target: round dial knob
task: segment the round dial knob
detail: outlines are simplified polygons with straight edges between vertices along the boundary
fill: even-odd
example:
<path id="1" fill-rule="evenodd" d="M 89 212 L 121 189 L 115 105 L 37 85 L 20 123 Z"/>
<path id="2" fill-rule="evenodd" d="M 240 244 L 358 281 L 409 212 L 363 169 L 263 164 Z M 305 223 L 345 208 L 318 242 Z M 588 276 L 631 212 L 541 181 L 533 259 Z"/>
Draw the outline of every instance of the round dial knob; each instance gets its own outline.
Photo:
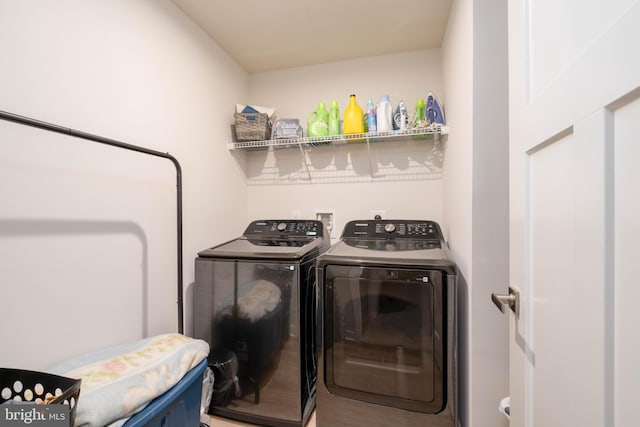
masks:
<path id="1" fill-rule="evenodd" d="M 396 229 L 395 225 L 391 223 L 389 223 L 384 226 L 384 230 L 389 233 L 393 233 Z"/>
<path id="2" fill-rule="evenodd" d="M 285 230 L 287 225 L 285 224 L 287 223 L 282 222 L 277 225 L 277 230 L 279 231 L 283 231 Z"/>

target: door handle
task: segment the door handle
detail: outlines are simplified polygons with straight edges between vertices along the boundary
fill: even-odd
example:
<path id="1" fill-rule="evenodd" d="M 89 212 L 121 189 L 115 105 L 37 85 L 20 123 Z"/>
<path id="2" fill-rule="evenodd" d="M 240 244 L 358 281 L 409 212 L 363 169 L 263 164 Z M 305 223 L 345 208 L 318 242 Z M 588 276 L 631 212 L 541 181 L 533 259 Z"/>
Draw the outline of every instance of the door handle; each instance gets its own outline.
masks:
<path id="1" fill-rule="evenodd" d="M 508 295 L 491 293 L 491 298 L 493 302 L 503 314 L 505 311 L 505 306 L 507 306 L 514 312 L 516 316 L 519 316 L 520 300 L 519 296 L 519 292 L 514 288 L 510 286 Z"/>

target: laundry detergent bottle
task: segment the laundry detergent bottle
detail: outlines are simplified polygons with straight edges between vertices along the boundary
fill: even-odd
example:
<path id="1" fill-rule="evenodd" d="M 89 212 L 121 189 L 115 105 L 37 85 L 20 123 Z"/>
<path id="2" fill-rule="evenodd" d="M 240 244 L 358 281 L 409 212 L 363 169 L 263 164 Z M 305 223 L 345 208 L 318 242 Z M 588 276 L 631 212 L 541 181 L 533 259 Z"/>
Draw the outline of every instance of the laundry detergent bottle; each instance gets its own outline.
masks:
<path id="1" fill-rule="evenodd" d="M 311 112 L 308 117 L 307 124 L 307 135 L 310 137 L 318 137 L 327 136 L 329 133 L 329 113 L 326 109 L 324 102 L 319 102 L 317 109 Z"/>
<path id="2" fill-rule="evenodd" d="M 358 105 L 356 101 L 356 95 L 351 93 L 349 103 L 345 110 L 344 114 L 344 118 L 343 129 L 344 134 L 350 134 L 363 133 L 364 131 L 363 111 Z"/>
<path id="3" fill-rule="evenodd" d="M 340 125 L 340 116 L 338 103 L 335 99 L 331 103 L 329 113 L 329 128 L 328 133 L 333 136 L 341 134 Z"/>
<path id="4" fill-rule="evenodd" d="M 428 123 L 426 120 L 426 104 L 424 99 L 418 99 L 416 103 L 414 117 L 412 127 L 416 129 L 422 129 L 427 127 Z M 414 135 L 413 139 L 426 139 L 426 135 Z"/>
<path id="5" fill-rule="evenodd" d="M 416 103 L 415 109 L 414 122 L 414 127 L 424 127 L 426 124 L 426 114 L 425 99 L 418 99 Z"/>
<path id="6" fill-rule="evenodd" d="M 385 93 L 377 105 L 376 111 L 377 123 L 377 128 L 378 132 L 387 131 L 393 130 L 392 125 L 392 106 L 389 97 Z"/>
<path id="7" fill-rule="evenodd" d="M 378 132 L 377 131 L 377 127 L 376 110 L 372 100 L 370 99 L 368 100 L 367 109 L 367 115 L 366 113 L 367 121 L 367 132 L 372 133 Z"/>

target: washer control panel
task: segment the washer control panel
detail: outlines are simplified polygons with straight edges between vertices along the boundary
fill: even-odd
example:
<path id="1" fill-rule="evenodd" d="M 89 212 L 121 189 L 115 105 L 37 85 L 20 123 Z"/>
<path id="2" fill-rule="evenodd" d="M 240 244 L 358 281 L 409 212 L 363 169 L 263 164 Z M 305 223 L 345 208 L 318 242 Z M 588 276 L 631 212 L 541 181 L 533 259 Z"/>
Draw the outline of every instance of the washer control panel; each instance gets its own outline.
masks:
<path id="1" fill-rule="evenodd" d="M 323 237 L 323 227 L 322 222 L 314 220 L 304 220 L 287 219 L 283 220 L 263 220 L 253 221 L 247 228 L 243 234 L 246 237 L 256 237 L 260 236 L 269 237 Z"/>
<path id="2" fill-rule="evenodd" d="M 443 236 L 439 225 L 433 221 L 423 220 L 364 220 L 362 221 L 351 221 L 347 223 L 342 234 L 342 238 L 359 238 L 380 239 L 384 240 L 391 239 L 408 239 L 443 240 Z"/>

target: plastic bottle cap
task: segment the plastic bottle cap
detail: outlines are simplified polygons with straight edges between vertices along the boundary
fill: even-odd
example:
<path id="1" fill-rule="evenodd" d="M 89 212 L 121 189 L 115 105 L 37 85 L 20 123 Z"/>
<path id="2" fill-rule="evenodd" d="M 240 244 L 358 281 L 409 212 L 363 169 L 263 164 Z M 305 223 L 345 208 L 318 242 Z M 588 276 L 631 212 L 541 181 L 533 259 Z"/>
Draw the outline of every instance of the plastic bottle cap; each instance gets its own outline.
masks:
<path id="1" fill-rule="evenodd" d="M 389 98 L 387 94 L 386 94 L 382 96 L 381 101 L 389 101 Z"/>

